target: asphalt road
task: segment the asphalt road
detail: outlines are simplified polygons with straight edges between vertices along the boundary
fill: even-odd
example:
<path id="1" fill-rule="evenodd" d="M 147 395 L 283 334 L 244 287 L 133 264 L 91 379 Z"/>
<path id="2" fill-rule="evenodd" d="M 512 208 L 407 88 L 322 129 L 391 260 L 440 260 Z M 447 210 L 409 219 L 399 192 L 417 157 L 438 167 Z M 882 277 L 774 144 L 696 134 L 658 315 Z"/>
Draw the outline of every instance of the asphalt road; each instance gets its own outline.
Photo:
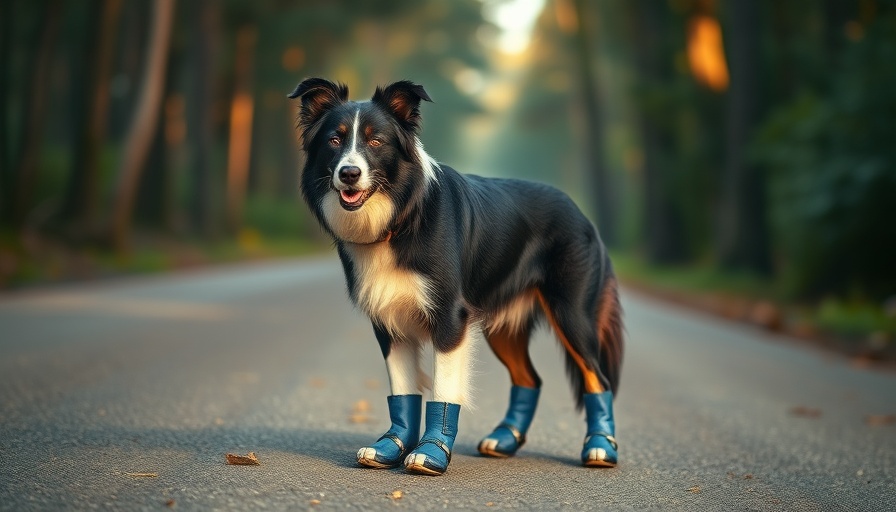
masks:
<path id="1" fill-rule="evenodd" d="M 841 510 L 896 510 L 896 427 L 880 416 L 896 413 L 896 375 L 853 367 L 847 361 L 747 328 L 622 292 L 629 337 L 617 412 L 621 465 L 611 470 L 581 468 L 577 462 L 585 425 L 572 406 L 558 347 L 545 331 L 532 342 L 536 365 L 546 382 L 527 446 L 514 458 L 501 460 L 478 457 L 475 444 L 503 415 L 510 379 L 485 346 L 476 367 L 477 410 L 463 409 L 453 462 L 444 477 L 430 477 L 356 467 L 355 451 L 388 427 L 386 373 L 368 322 L 348 304 L 338 261 L 327 258 L 307 261 L 242 265 L 170 275 L 61 286 L 0 296 L 0 510 L 83 509 L 316 509 L 498 509 Z M 257 453 L 261 466 L 225 466 L 224 453 Z"/>

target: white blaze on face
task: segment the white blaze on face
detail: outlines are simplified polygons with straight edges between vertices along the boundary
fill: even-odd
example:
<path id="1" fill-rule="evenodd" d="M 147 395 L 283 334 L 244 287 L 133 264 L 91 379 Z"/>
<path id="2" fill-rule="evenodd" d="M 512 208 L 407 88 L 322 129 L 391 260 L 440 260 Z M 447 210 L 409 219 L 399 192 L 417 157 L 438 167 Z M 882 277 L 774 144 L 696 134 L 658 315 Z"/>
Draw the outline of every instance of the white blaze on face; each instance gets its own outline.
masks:
<path id="1" fill-rule="evenodd" d="M 360 108 L 356 110 L 352 125 L 350 129 L 351 134 L 349 144 L 344 147 L 348 149 L 342 156 L 334 168 L 332 177 L 333 185 L 337 190 L 344 190 L 350 188 L 358 190 L 368 190 L 372 185 L 369 164 L 358 149 L 359 140 L 360 120 Z M 359 181 L 350 187 L 339 180 L 339 170 L 347 166 L 351 166 L 358 167 L 361 171 L 361 175 Z"/>

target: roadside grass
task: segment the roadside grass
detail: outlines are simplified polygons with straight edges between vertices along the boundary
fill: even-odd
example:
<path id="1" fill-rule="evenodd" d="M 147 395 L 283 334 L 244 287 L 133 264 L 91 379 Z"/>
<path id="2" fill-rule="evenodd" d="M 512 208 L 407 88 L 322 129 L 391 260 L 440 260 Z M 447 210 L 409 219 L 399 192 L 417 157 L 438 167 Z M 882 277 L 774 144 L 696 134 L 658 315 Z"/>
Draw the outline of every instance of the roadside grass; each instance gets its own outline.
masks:
<path id="1" fill-rule="evenodd" d="M 896 297 L 884 303 L 877 303 L 861 297 L 829 297 L 813 301 L 799 301 L 788 297 L 774 280 L 753 274 L 724 272 L 709 264 L 670 267 L 650 265 L 635 254 L 613 252 L 612 257 L 616 273 L 624 283 L 636 289 L 733 319 L 754 323 L 771 330 L 785 332 L 803 338 L 836 339 L 833 345 L 848 352 L 869 354 L 876 358 L 896 359 Z M 326 252 L 331 248 L 324 240 L 294 235 L 302 230 L 302 223 L 289 218 L 289 210 L 249 204 L 247 208 L 247 219 L 258 221 L 257 225 L 276 226 L 263 231 L 247 226 L 232 237 L 212 242 L 142 233 L 135 237 L 134 250 L 126 257 L 95 247 L 73 248 L 45 240 L 25 243 L 8 232 L 0 233 L 0 289 L 23 287 L 43 283 L 91 279 L 132 274 L 148 274 L 206 265 L 252 260 L 295 257 Z"/>
<path id="2" fill-rule="evenodd" d="M 874 357 L 896 358 L 896 296 L 881 304 L 862 297 L 829 297 L 813 300 L 798 300 L 788 296 L 781 285 L 772 279 L 753 274 L 725 272 L 710 264 L 682 266 L 652 266 L 638 256 L 628 253 L 612 252 L 614 267 L 621 280 L 634 288 L 729 317 L 759 324 L 772 330 L 778 330 L 804 338 L 827 338 L 834 345 L 865 354 L 871 352 Z"/>
<path id="3" fill-rule="evenodd" d="M 215 241 L 206 241 L 143 233 L 135 237 L 133 250 L 128 255 L 119 255 L 112 251 L 93 246 L 76 248 L 42 240 L 27 246 L 7 233 L 0 234 L 0 288 L 18 288 L 54 282 L 85 280 L 123 275 L 158 273 L 201 266 L 255 260 L 297 257 L 325 252 L 328 247 L 326 243 L 294 237 L 268 237 L 251 228 L 244 228 L 236 237 Z"/>
<path id="4" fill-rule="evenodd" d="M 655 288 L 672 291 L 677 290 L 695 292 L 724 292 L 746 296 L 752 298 L 776 298 L 779 294 L 771 280 L 749 273 L 724 272 L 711 265 L 665 266 L 651 265 L 639 256 L 613 251 L 611 255 L 614 269 L 621 279 Z"/>

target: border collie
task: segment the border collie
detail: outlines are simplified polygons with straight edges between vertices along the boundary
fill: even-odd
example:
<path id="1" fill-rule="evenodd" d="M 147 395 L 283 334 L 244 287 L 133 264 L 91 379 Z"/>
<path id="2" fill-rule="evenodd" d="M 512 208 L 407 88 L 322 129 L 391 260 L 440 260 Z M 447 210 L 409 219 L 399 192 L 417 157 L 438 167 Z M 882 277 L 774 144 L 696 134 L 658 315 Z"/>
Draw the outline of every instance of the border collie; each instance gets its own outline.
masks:
<path id="1" fill-rule="evenodd" d="M 357 452 L 358 463 L 366 467 L 389 468 L 401 465 L 410 473 L 440 475 L 446 471 L 451 458 L 460 407 L 470 403 L 471 364 L 475 347 L 485 341 L 510 373 L 512 384 L 506 418 L 477 446 L 483 456 L 510 457 L 522 446 L 537 405 L 541 381 L 528 354 L 528 341 L 535 325 L 546 320 L 565 350 L 566 366 L 578 408 L 586 410 L 586 435 L 580 459 L 585 466 L 613 467 L 618 463 L 612 403 L 619 381 L 623 347 L 621 315 L 616 279 L 606 250 L 596 230 L 567 195 L 550 186 L 513 179 L 495 179 L 464 175 L 428 156 L 418 137 L 421 100 L 432 101 L 422 86 L 404 80 L 377 89 L 369 102 L 348 101 L 348 86 L 312 77 L 300 83 L 288 98 L 301 98 L 297 123 L 306 157 L 301 182 L 303 196 L 320 225 L 333 239 L 344 269 L 348 293 L 354 304 L 369 316 L 385 361 L 391 388 L 387 401 L 392 425 L 382 437 Z M 432 400 L 422 404 L 422 390 L 430 385 L 419 364 L 421 345 L 431 341 L 434 354 Z M 421 435 L 421 413 L 425 418 Z"/>

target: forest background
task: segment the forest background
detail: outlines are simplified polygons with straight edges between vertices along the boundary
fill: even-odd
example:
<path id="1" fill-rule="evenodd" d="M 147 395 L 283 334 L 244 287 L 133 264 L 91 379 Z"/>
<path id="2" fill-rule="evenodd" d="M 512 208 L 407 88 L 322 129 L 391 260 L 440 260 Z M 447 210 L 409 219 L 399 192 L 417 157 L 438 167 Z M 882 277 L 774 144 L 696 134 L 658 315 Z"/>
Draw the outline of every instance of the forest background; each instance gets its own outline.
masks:
<path id="1" fill-rule="evenodd" d="M 376 85 L 407 78 L 424 85 L 436 103 L 423 105 L 423 141 L 430 155 L 467 173 L 528 178 L 554 184 L 569 193 L 595 221 L 629 285 L 802 337 L 847 339 L 854 353 L 877 356 L 895 353 L 896 330 L 896 0 L 413 0 L 368 1 L 356 0 L 4 0 L 0 12 L 0 287 L 185 267 L 216 261 L 301 254 L 328 248 L 328 243 L 300 200 L 297 184 L 302 162 L 295 130 L 296 105 L 285 97 L 304 77 L 321 76 L 348 84 L 352 99 L 368 99 Z"/>

